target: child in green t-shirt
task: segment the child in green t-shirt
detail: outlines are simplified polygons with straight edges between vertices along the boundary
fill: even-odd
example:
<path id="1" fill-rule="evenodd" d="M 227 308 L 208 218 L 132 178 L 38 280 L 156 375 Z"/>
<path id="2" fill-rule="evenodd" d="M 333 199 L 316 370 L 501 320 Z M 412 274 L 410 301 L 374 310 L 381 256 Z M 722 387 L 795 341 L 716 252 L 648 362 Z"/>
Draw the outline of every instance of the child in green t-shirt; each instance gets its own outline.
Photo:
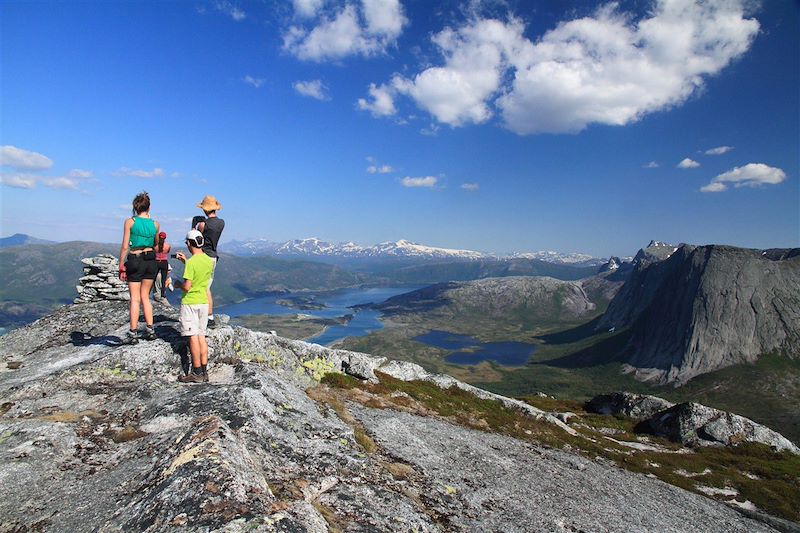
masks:
<path id="1" fill-rule="evenodd" d="M 183 283 L 178 285 L 184 292 L 181 302 L 180 315 L 181 334 L 189 338 L 189 346 L 192 362 L 192 371 L 185 375 L 179 376 L 178 381 L 185 383 L 195 383 L 208 382 L 207 366 L 208 360 L 208 347 L 205 335 L 208 321 L 208 310 L 207 287 L 213 271 L 213 264 L 211 259 L 203 252 L 202 248 L 204 241 L 203 235 L 197 230 L 190 230 L 186 237 L 186 244 L 191 256 L 187 259 L 185 255 L 180 252 L 176 254 L 176 258 L 185 264 L 184 279 Z"/>

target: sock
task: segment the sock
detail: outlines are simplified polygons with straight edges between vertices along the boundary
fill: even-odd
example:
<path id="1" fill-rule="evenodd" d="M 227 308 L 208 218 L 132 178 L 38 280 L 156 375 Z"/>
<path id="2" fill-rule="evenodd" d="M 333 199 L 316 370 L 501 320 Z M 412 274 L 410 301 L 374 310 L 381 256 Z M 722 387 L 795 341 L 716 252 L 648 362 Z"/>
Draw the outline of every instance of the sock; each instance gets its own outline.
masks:
<path id="1" fill-rule="evenodd" d="M 192 370 L 193 373 L 197 375 L 202 375 L 202 368 L 200 367 L 193 367 Z"/>
<path id="2" fill-rule="evenodd" d="M 214 318 L 213 314 L 209 314 L 208 316 L 208 320 L 214 320 Z"/>
<path id="3" fill-rule="evenodd" d="M 132 336 L 136 336 L 138 332 L 138 331 L 134 329 L 135 330 L 129 330 L 129 335 Z"/>
<path id="4" fill-rule="evenodd" d="M 150 332 L 154 331 L 154 326 L 152 325 L 146 325 L 146 329 L 149 333 Z"/>
<path id="5" fill-rule="evenodd" d="M 207 365 L 201 365 L 201 368 L 202 372 L 204 375 L 207 374 Z"/>

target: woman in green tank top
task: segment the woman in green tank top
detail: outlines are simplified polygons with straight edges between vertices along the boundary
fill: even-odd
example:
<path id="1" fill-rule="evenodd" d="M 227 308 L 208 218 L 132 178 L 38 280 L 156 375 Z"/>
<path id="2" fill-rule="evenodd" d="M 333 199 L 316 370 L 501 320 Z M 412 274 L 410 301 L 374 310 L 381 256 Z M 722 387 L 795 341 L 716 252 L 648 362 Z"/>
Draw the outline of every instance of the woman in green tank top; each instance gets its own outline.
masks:
<path id="1" fill-rule="evenodd" d="M 120 279 L 128 282 L 130 297 L 130 328 L 125 343 L 134 344 L 138 342 L 138 321 L 141 308 L 146 324 L 145 339 L 153 341 L 156 337 L 153 326 L 153 315 L 150 294 L 158 269 L 154 250 L 155 238 L 159 230 L 159 224 L 150 218 L 150 200 L 147 192 L 142 192 L 133 199 L 133 217 L 125 220 L 122 244 L 120 250 L 119 267 Z"/>

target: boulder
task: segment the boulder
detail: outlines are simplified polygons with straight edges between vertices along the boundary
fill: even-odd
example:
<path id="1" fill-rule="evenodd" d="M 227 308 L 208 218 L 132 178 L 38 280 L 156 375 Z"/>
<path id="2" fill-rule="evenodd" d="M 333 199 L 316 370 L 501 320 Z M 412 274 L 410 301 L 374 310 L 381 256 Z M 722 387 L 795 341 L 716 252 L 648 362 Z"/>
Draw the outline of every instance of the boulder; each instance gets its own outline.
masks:
<path id="1" fill-rule="evenodd" d="M 593 397 L 586 405 L 586 409 L 591 412 L 609 415 L 615 415 L 619 414 L 630 417 L 638 421 L 647 420 L 657 413 L 673 406 L 674 404 L 659 397 L 625 392 L 612 392 L 614 393 L 600 395 Z"/>
<path id="2" fill-rule="evenodd" d="M 778 433 L 745 417 L 692 402 L 686 402 L 674 406 L 656 414 L 647 421 L 653 432 L 674 441 L 689 445 L 717 445 L 734 446 L 743 442 L 752 442 L 765 444 L 779 451 L 788 451 L 800 455 L 800 448 Z"/>

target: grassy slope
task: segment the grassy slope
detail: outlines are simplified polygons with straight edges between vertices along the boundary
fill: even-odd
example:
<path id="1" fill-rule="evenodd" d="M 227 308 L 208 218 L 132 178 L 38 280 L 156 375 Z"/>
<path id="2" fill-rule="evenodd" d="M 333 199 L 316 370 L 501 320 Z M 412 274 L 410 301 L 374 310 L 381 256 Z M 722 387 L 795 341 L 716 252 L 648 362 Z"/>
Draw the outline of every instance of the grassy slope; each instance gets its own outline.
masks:
<path id="1" fill-rule="evenodd" d="M 480 399 L 455 387 L 443 390 L 428 382 L 404 382 L 378 372 L 380 383 L 372 385 L 338 373 L 324 375 L 323 384 L 312 396 L 345 409 L 347 401 L 355 401 L 373 408 L 386 408 L 439 415 L 455 423 L 483 431 L 499 432 L 521 439 L 565 449 L 594 459 L 601 457 L 629 470 L 654 476 L 674 485 L 702 494 L 701 487 L 734 488 L 738 493 L 736 500 L 753 502 L 759 509 L 788 520 L 800 521 L 800 511 L 795 504 L 800 498 L 800 457 L 787 452 L 777 453 L 762 445 L 748 444 L 730 448 L 699 448 L 687 453 L 679 445 L 652 436 L 640 437 L 633 432 L 635 422 L 631 419 L 598 415 L 586 412 L 580 403 L 542 398 L 527 398 L 528 402 L 544 410 L 562 412 L 568 411 L 578 414 L 570 422 L 577 435 L 571 436 L 548 423 L 539 421 L 502 405 L 497 401 Z M 626 446 L 621 441 L 644 442 L 657 449 L 639 451 Z M 366 453 L 373 453 L 377 447 L 361 430 L 361 439 Z M 612 429 L 616 441 L 608 439 L 604 428 Z"/>

